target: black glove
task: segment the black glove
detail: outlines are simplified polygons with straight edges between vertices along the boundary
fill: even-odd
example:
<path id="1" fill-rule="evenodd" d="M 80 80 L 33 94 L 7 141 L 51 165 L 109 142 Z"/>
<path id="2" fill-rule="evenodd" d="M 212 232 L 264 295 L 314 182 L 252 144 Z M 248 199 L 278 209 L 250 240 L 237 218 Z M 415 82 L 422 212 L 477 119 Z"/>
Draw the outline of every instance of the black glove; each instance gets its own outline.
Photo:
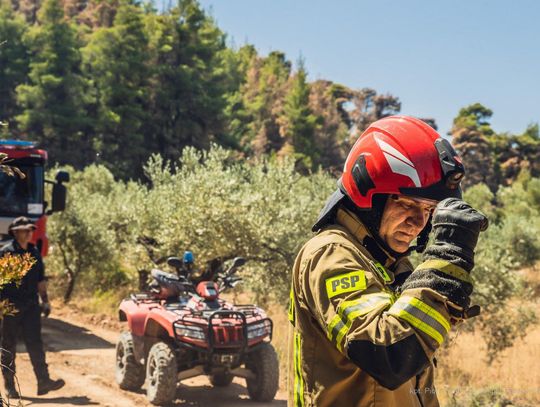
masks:
<path id="1" fill-rule="evenodd" d="M 454 304 L 463 310 L 462 316 L 472 316 L 479 313 L 478 308 L 469 312 L 470 298 L 473 288 L 469 274 L 474 266 L 474 252 L 480 232 L 486 230 L 488 225 L 488 220 L 481 212 L 477 211 L 464 201 L 456 198 L 448 198 L 439 203 L 434 213 L 432 222 L 434 237 L 433 244 L 429 245 L 423 256 L 424 261 L 407 279 L 402 286 L 401 290 L 417 288 L 430 288 L 442 294 Z"/>
<path id="2" fill-rule="evenodd" d="M 480 212 L 474 209 L 468 203 L 456 198 L 447 198 L 438 204 L 433 216 L 432 225 L 432 230 L 434 234 L 434 241 L 432 245 L 428 246 L 424 254 L 424 260 L 433 259 L 442 259 L 459 266 L 468 272 L 470 272 L 474 266 L 474 250 L 476 246 L 480 232 L 486 230 L 488 226 L 488 219 Z"/>

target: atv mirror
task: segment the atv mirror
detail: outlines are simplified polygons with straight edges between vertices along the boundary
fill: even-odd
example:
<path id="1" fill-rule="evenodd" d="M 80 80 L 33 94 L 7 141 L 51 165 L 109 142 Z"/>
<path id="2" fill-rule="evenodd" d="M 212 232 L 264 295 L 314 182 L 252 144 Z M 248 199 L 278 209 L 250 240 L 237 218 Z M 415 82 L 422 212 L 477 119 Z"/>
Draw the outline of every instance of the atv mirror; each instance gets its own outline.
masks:
<path id="1" fill-rule="evenodd" d="M 70 176 L 69 172 L 65 171 L 58 171 L 55 178 L 57 182 L 61 184 L 62 183 L 69 182 L 70 180 Z"/>
<path id="2" fill-rule="evenodd" d="M 59 183 L 54 183 L 52 191 L 52 203 L 50 213 L 64 211 L 66 206 L 66 201 L 67 189 L 63 184 Z"/>
<path id="3" fill-rule="evenodd" d="M 172 267 L 178 270 L 179 270 L 182 268 L 183 264 L 183 260 L 177 257 L 169 257 L 167 260 L 167 264 Z"/>

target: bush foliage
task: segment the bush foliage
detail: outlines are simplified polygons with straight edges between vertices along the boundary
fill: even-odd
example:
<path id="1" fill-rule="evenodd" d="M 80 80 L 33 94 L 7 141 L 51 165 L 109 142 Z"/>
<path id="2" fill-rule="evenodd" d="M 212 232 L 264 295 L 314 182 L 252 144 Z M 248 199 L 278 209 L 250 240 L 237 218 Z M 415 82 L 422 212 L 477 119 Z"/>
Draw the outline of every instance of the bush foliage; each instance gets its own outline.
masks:
<path id="1" fill-rule="evenodd" d="M 540 201 L 537 199 L 540 193 L 540 179 L 531 178 L 525 171 L 512 186 L 499 188 L 496 194 L 491 193 L 486 185 L 478 184 L 465 191 L 465 199 L 488 215 L 491 222 L 489 229 L 481 236 L 477 249 L 476 264 L 473 274 L 475 289 L 473 301 L 480 305 L 483 310 L 478 323 L 475 319 L 469 323 L 475 326 L 479 325 L 484 333 L 484 338 L 488 346 L 488 357 L 490 361 L 495 359 L 499 351 L 512 345 L 515 339 L 526 335 L 528 326 L 536 320 L 534 313 L 529 307 L 515 309 L 508 303 L 517 296 L 528 298 L 527 288 L 516 271 L 524 267 L 530 266 L 540 259 Z M 508 314 L 509 310 L 513 310 L 512 315 Z"/>
<path id="2" fill-rule="evenodd" d="M 184 250 L 194 251 L 199 267 L 205 267 L 206 262 L 217 257 L 227 259 L 243 255 L 248 261 L 243 272 L 247 285 L 261 299 L 274 299 L 282 302 L 286 301 L 289 284 L 289 274 L 297 252 L 309 234 L 310 228 L 325 199 L 335 186 L 335 180 L 322 172 L 306 175 L 296 173 L 293 160 L 262 159 L 256 162 L 238 162 L 232 152 L 216 147 L 205 153 L 188 147 L 178 162 L 171 164 L 164 161 L 158 156 L 153 156 L 144 168 L 150 184 L 146 185 L 116 181 L 104 166 L 92 166 L 75 174 L 70 189 L 70 200 L 67 210 L 51 218 L 49 235 L 56 243 L 48 262 L 57 273 L 66 270 L 73 276 L 79 277 L 83 286 L 92 289 L 108 289 L 119 283 L 136 283 L 138 276 L 137 271 L 156 267 L 152 260 L 172 255 L 182 255 Z"/>

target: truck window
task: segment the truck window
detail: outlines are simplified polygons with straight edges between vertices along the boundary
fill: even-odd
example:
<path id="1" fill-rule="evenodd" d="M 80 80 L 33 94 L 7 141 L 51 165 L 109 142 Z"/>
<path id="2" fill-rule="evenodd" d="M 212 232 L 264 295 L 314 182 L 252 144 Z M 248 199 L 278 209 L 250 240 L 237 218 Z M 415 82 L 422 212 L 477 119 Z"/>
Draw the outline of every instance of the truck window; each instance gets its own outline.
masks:
<path id="1" fill-rule="evenodd" d="M 44 180 L 43 167 L 39 165 L 18 165 L 14 163 L 26 176 L 24 180 L 16 176 L 12 177 L 0 172 L 0 215 L 43 215 L 43 194 Z"/>

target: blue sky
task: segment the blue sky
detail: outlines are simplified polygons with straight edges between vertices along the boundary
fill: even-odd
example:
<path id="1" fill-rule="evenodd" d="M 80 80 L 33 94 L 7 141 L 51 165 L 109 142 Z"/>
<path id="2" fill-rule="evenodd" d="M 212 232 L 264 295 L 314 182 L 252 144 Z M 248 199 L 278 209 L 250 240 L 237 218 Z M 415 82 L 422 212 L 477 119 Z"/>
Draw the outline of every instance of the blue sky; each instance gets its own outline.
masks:
<path id="1" fill-rule="evenodd" d="M 465 0 L 442 1 L 432 0 L 401 1 L 305 0 L 201 0 L 201 4 L 216 20 L 221 29 L 227 33 L 230 42 L 238 46 L 248 43 L 254 44 L 261 54 L 266 54 L 273 50 L 281 50 L 294 62 L 302 55 L 311 79 L 328 79 L 354 88 L 371 87 L 382 93 L 390 93 L 399 97 L 402 103 L 402 114 L 436 118 L 441 134 L 449 131 L 453 119 L 461 107 L 478 101 L 494 111 L 492 122 L 495 131 L 522 132 L 529 123 L 540 121 L 540 2 L 535 1 Z"/>

